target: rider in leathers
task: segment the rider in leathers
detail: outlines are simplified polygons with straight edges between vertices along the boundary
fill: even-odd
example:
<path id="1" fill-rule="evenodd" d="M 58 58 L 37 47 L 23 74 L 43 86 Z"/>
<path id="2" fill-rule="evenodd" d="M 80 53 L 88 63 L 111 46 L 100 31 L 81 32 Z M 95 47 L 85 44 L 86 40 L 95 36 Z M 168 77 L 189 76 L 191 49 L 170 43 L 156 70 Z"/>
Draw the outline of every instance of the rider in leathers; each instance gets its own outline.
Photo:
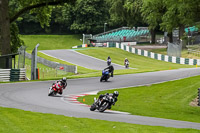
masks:
<path id="1" fill-rule="evenodd" d="M 114 67 L 111 65 L 108 66 L 108 67 L 103 70 L 109 69 L 108 70 L 110 74 L 111 72 L 111 77 L 113 77 Z"/>
<path id="2" fill-rule="evenodd" d="M 56 83 L 53 83 L 53 87 L 58 88 L 62 87 L 62 89 L 58 89 L 58 92 L 61 96 L 63 92 L 63 89 L 65 89 L 67 85 L 67 81 L 66 77 L 64 77 L 60 80 L 56 81 Z M 58 83 L 58 84 L 57 85 L 57 83 Z"/>
<path id="3" fill-rule="evenodd" d="M 111 59 L 109 55 L 107 59 L 107 64 L 108 66 L 111 65 Z"/>
<path id="4" fill-rule="evenodd" d="M 126 68 L 126 64 L 128 68 L 129 63 L 129 60 L 126 58 L 125 57 L 124 64 Z"/>
<path id="5" fill-rule="evenodd" d="M 116 103 L 118 99 L 117 98 L 119 94 L 118 91 L 114 91 L 114 93 L 110 93 L 102 94 L 100 95 L 97 101 L 99 108 L 101 106 L 101 102 L 103 98 L 103 97 L 107 95 L 108 96 L 112 96 L 114 99 L 114 103 L 113 101 L 112 105 L 116 105 L 114 104 Z M 110 109 L 111 109 L 111 105 L 110 107 L 107 108 Z"/>

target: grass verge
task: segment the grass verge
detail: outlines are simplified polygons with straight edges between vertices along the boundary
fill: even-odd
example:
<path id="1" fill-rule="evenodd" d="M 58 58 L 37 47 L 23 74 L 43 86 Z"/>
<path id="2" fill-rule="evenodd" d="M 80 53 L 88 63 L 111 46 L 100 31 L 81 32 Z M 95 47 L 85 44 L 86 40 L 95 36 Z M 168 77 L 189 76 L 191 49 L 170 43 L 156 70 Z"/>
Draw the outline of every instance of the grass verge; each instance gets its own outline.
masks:
<path id="1" fill-rule="evenodd" d="M 180 129 L 163 127 L 153 126 L 140 125 L 124 123 L 120 122 L 113 122 L 107 121 L 82 118 L 66 117 L 61 115 L 45 114 L 26 111 L 23 111 L 18 109 L 4 108 L 0 107 L 0 123 L 1 127 L 0 128 L 0 132 L 5 133 L 39 133 L 89 133 L 100 132 L 111 133 L 122 132 L 131 133 L 135 132 L 140 133 L 161 133 L 159 132 L 166 133 L 199 133 L 199 130 L 189 129 Z"/>
<path id="2" fill-rule="evenodd" d="M 191 68 L 196 66 L 184 65 L 178 64 L 161 61 L 153 59 L 147 57 L 141 56 L 134 54 L 128 52 L 117 48 L 99 48 L 97 49 L 91 49 L 77 50 L 78 52 L 104 60 L 107 60 L 107 57 L 110 56 L 112 60 L 112 62 L 118 64 L 123 65 L 125 57 L 126 59 L 127 57 L 130 63 L 129 67 L 136 68 L 137 69 L 131 69 L 115 70 L 114 74 L 121 74 L 136 73 L 157 71 L 174 69 L 183 68 Z"/>
<path id="3" fill-rule="evenodd" d="M 195 122 L 199 122 L 200 124 L 200 107 L 195 106 L 191 106 L 189 105 L 191 101 L 195 99 L 197 96 L 197 89 L 199 88 L 200 84 L 199 80 L 200 76 L 194 76 L 196 77 L 192 77 L 174 81 L 171 81 L 159 84 L 156 84 L 148 86 L 134 87 L 122 89 L 119 89 L 119 96 L 118 101 L 115 106 L 111 109 L 125 112 L 129 112 L 134 115 L 138 115 L 163 118 L 179 120 Z M 95 97 L 99 97 L 96 95 L 89 95 L 91 96 L 86 96 L 78 98 L 79 102 L 83 102 L 83 98 L 85 99 L 85 103 L 91 105 L 93 102 L 93 98 Z M 100 94 L 104 94 L 108 92 L 112 94 L 113 90 L 106 90 L 108 91 L 103 91 L 98 93 L 98 95 Z"/>
<path id="4" fill-rule="evenodd" d="M 41 79 L 51 80 L 51 79 L 53 80 L 62 78 L 64 76 L 70 78 L 79 78 L 90 77 L 94 77 L 101 74 L 101 72 L 97 70 L 88 69 L 80 66 L 77 66 L 78 72 L 78 74 L 75 74 L 67 72 L 56 72 L 56 70 L 47 66 L 44 65 L 40 63 L 37 63 L 37 68 L 41 69 L 40 70 L 40 75 Z M 57 62 L 68 65 L 74 65 L 72 64 L 67 62 L 47 55 L 40 52 L 39 51 L 37 55 L 41 57 L 50 61 Z M 31 60 L 27 58 L 26 57 L 26 62 L 25 60 L 26 66 L 26 71 L 27 77 L 31 78 L 30 77 L 31 71 Z M 31 51 L 29 50 L 26 52 L 31 53 Z"/>
<path id="5" fill-rule="evenodd" d="M 130 63 L 130 67 L 135 68 L 137 69 L 127 69 L 115 70 L 114 73 L 116 75 L 126 74 L 135 73 L 149 72 L 156 71 L 166 70 L 182 68 L 191 68 L 196 66 L 184 65 L 177 64 L 161 61 L 160 61 L 142 56 L 137 55 L 124 51 L 120 49 L 114 48 L 86 48 L 82 49 L 74 49 L 81 53 L 85 54 L 104 60 L 106 60 L 108 55 L 111 56 L 113 62 L 117 64 L 123 65 L 123 62 L 125 58 L 128 58 Z M 77 66 L 78 68 L 78 74 L 74 75 L 75 74 L 62 75 L 57 77 L 59 78 L 62 76 L 66 76 L 69 78 L 77 78 L 94 77 L 101 76 L 101 71 L 97 70 L 93 70 L 89 69 L 79 66 Z M 48 60 L 61 63 L 61 64 L 72 65 L 74 64 L 72 64 L 62 60 L 57 59 L 47 55 L 40 52 L 38 52 L 38 56 L 39 56 Z M 55 79 L 56 77 L 52 75 L 44 79 Z M 31 61 L 27 59 L 26 64 L 29 64 L 27 65 L 31 66 Z M 37 67 L 42 69 L 47 67 L 46 65 L 45 67 L 41 65 Z M 30 72 L 29 70 L 28 72 L 29 74 L 26 75 L 30 75 Z M 30 53 L 30 49 L 28 52 Z"/>
<path id="6" fill-rule="evenodd" d="M 64 49 L 68 49 L 72 48 L 72 46 L 80 45 L 83 43 L 80 40 L 81 37 L 82 39 L 82 35 L 21 35 L 20 38 L 24 41 L 27 48 L 26 50 L 33 50 L 38 43 L 40 44 L 38 48 L 38 50 L 47 50 Z"/>
<path id="7" fill-rule="evenodd" d="M 61 64 L 71 65 L 75 65 L 68 62 L 55 58 L 47 55 L 40 52 L 38 52 L 38 56 L 39 56 L 50 61 L 62 63 Z M 100 72 L 98 70 L 94 70 L 85 68 L 80 66 L 77 66 L 78 72 L 78 74 L 84 74 L 91 73 Z"/>
<path id="8" fill-rule="evenodd" d="M 184 58 L 196 59 L 200 59 L 200 56 L 198 52 L 198 54 L 196 53 L 197 54 L 193 53 L 188 53 L 188 50 L 187 49 L 183 49 L 181 53 L 181 57 Z M 148 51 L 152 52 L 157 53 L 165 55 L 167 55 L 167 49 L 153 49 Z"/>

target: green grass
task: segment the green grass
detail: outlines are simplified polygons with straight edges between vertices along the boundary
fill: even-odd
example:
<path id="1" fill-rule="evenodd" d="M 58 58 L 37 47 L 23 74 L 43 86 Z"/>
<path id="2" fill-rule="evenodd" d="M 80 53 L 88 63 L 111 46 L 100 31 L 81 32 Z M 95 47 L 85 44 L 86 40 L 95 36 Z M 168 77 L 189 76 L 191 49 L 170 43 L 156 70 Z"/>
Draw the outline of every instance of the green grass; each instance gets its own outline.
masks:
<path id="1" fill-rule="evenodd" d="M 22 133 L 27 132 L 64 132 L 82 133 L 105 132 L 113 133 L 118 132 L 130 132 L 153 133 L 157 132 L 170 133 L 177 133 L 192 132 L 196 133 L 200 130 L 170 128 L 153 126 L 148 126 L 106 121 L 81 118 L 66 117 L 61 115 L 45 114 L 32 112 L 0 107 L 0 132 L 7 133 L 18 132 Z M 156 85 L 141 87 L 123 89 L 119 90 L 120 94 L 118 104 L 117 102 L 113 109 L 123 111 L 132 110 L 132 114 L 161 117 L 172 117 L 176 119 L 181 119 L 195 121 L 199 122 L 199 116 L 196 112 L 200 112 L 199 108 L 189 106 L 188 104 L 196 95 L 195 91 L 199 85 L 198 81 L 191 79 L 188 84 L 185 83 L 189 81 L 179 83 L 176 87 L 172 86 L 164 85 L 166 87 L 161 86 L 156 87 Z M 93 55 L 98 58 L 106 60 L 107 56 L 110 55 L 113 62 L 123 65 L 123 60 L 127 57 L 131 63 L 130 66 L 138 69 L 116 70 L 114 74 L 121 74 L 142 72 L 175 69 L 185 67 L 191 67 L 193 66 L 175 64 L 158 61 L 129 53 L 118 49 L 111 48 L 103 49 L 100 48 L 96 49 L 87 49 L 82 51 L 90 55 Z M 54 49 L 63 49 L 70 48 L 73 46 L 81 44 L 80 40 L 81 36 L 77 35 L 73 36 L 39 35 L 22 35 L 21 37 L 27 46 L 27 50 L 33 50 L 36 44 L 40 42 L 39 50 Z M 100 71 L 89 70 L 84 68 L 78 67 L 79 74 L 74 76 L 69 76 L 69 78 L 100 76 Z M 93 96 L 84 97 L 90 105 L 93 101 Z M 39 63 L 38 62 L 38 67 L 43 68 L 47 67 Z M 179 84 L 183 84 L 185 88 L 182 91 Z M 68 63 L 56 59 L 57 62 L 68 64 Z M 53 61 L 55 58 L 45 57 Z M 181 102 L 174 102 L 176 98 Z M 177 96 L 172 94 L 175 90 Z M 37 54 L 41 56 L 45 56 L 40 53 Z M 30 65 L 30 61 L 25 61 Z M 52 79 L 56 77 L 48 77 Z M 187 96 L 183 95 L 187 92 Z M 128 100 L 128 101 L 124 101 L 123 99 Z M 129 102 L 130 98 L 132 102 Z M 149 106 L 150 103 L 153 106 Z M 193 119 L 194 115 L 196 118 Z M 108 92 L 105 91 L 101 93 Z"/>
<path id="2" fill-rule="evenodd" d="M 155 126 L 151 126 L 141 125 L 131 124 L 119 122 L 114 122 L 99 120 L 90 119 L 84 118 L 80 118 L 68 117 L 60 115 L 46 114 L 39 113 L 19 110 L 19 109 L 4 108 L 0 107 L 0 132 L 3 133 L 95 133 L 93 132 L 99 133 L 103 132 L 108 133 L 116 133 L 118 132 L 135 133 L 133 132 L 140 133 L 189 133 L 187 132 L 194 133 L 199 133 L 199 130 L 189 129 L 180 129 L 163 127 Z"/>
<path id="3" fill-rule="evenodd" d="M 198 59 L 200 59 L 200 55 L 199 55 L 192 53 L 188 53 L 188 50 L 187 49 L 183 49 L 181 53 L 181 57 L 184 58 Z M 161 54 L 166 55 L 167 55 L 167 49 L 165 48 L 163 49 L 156 49 L 148 50 L 148 51 Z"/>
<path id="4" fill-rule="evenodd" d="M 71 65 L 75 65 L 68 62 L 62 60 L 52 57 L 51 57 L 40 52 L 38 52 L 38 56 L 39 56 L 46 59 L 50 61 L 62 63 L 61 64 Z M 78 72 L 78 74 L 82 74 L 93 73 L 100 72 L 98 70 L 94 70 L 85 68 L 80 66 L 77 66 Z"/>
<path id="5" fill-rule="evenodd" d="M 37 68 L 41 69 L 40 70 L 40 79 L 52 80 L 59 79 L 65 76 L 72 79 L 73 78 L 79 78 L 90 77 L 94 77 L 101 74 L 101 71 L 89 69 L 79 66 L 77 66 L 78 72 L 79 73 L 75 74 L 67 72 L 57 71 L 57 77 L 56 74 L 56 70 L 40 63 L 37 63 Z M 58 62 L 62 64 L 70 65 L 74 65 L 65 61 L 54 58 L 46 55 L 40 52 L 38 52 L 37 55 L 50 61 Z M 26 59 L 25 63 L 26 65 L 26 73 L 28 78 L 30 78 L 31 74 L 31 60 L 27 58 Z M 26 52 L 31 53 L 31 51 L 29 50 Z M 17 58 L 16 61 L 17 63 Z"/>
<path id="6" fill-rule="evenodd" d="M 118 89 L 119 93 L 119 96 L 118 101 L 115 106 L 111 109 L 125 112 L 129 112 L 134 115 L 148 116 L 153 117 L 172 119 L 179 120 L 195 122 L 199 122 L 200 124 L 200 107 L 192 106 L 189 105 L 191 101 L 195 99 L 197 96 L 198 89 L 200 85 L 199 78 L 200 80 L 200 76 L 194 76 L 196 77 L 192 77 L 184 79 L 173 81 L 171 81 L 159 84 L 156 84 L 149 86 L 134 87 L 122 89 Z M 83 102 L 83 98 L 85 98 L 85 103 L 91 105 L 93 102 L 93 98 L 99 96 L 89 95 L 91 96 L 86 96 L 78 98 L 79 102 Z M 103 91 L 98 93 L 98 95 L 107 93 L 107 92 L 111 93 L 115 90 L 106 90 L 108 91 Z"/>
<path id="7" fill-rule="evenodd" d="M 131 69 L 115 70 L 114 73 L 116 74 L 120 74 L 137 73 L 155 71 L 167 70 L 171 69 L 186 68 L 191 68 L 196 66 L 184 65 L 178 64 L 161 61 L 153 59 L 147 57 L 141 56 L 134 54 L 128 52 L 117 48 L 99 48 L 97 49 L 92 49 L 76 50 L 79 52 L 88 55 L 104 60 L 106 60 L 108 56 L 110 56 L 112 60 L 112 62 L 118 64 L 123 65 L 125 57 L 126 59 L 127 57 L 130 63 L 129 67 L 136 68 L 137 69 Z"/>
<path id="8" fill-rule="evenodd" d="M 155 71 L 174 69 L 196 67 L 194 66 L 184 65 L 169 63 L 163 61 L 159 61 L 154 59 L 148 58 L 130 53 L 116 48 L 82 48 L 84 49 L 77 50 L 82 53 L 87 54 L 91 56 L 105 60 L 106 60 L 107 56 L 111 56 L 112 60 L 112 62 L 123 65 L 124 58 L 128 58 L 130 62 L 130 67 L 136 68 L 138 69 L 131 69 L 115 70 L 115 74 L 122 74 L 137 73 Z M 80 40 L 78 39 L 82 38 L 81 35 L 21 35 L 22 40 L 24 40 L 26 45 L 27 45 L 27 51 L 31 52 L 37 43 L 41 43 L 37 50 L 58 49 L 65 49 L 70 48 L 73 46 L 81 44 Z M 101 72 L 100 71 L 88 69 L 80 66 L 78 66 L 78 74 L 73 76 L 72 75 L 68 78 L 74 78 L 93 77 L 100 76 Z M 39 52 L 38 51 L 38 56 L 42 57 L 51 61 L 55 61 L 60 63 L 70 65 L 74 65 L 67 62 L 50 57 Z M 46 68 L 42 66 L 41 66 L 41 68 Z M 51 79 L 51 76 L 50 78 L 47 79 Z"/>
<path id="9" fill-rule="evenodd" d="M 38 50 L 45 50 L 62 49 L 67 49 L 72 48 L 72 46 L 80 45 L 83 43 L 79 40 L 82 38 L 82 35 L 21 35 L 20 38 L 24 41 L 27 48 L 26 50 L 33 50 L 38 43 L 40 44 L 38 48 Z"/>
<path id="10" fill-rule="evenodd" d="M 135 68 L 137 69 L 129 69 L 115 70 L 114 73 L 116 75 L 134 73 L 138 73 L 156 71 L 167 70 L 171 69 L 186 68 L 191 68 L 196 66 L 184 65 L 177 64 L 161 61 L 160 61 L 146 57 L 133 54 L 120 49 L 114 48 L 84 48 L 82 49 L 75 49 L 79 52 L 85 54 L 104 60 L 106 60 L 108 55 L 111 56 L 112 60 L 112 62 L 122 65 L 123 65 L 123 62 L 126 57 L 128 58 L 130 63 L 130 67 Z M 78 74 L 74 75 L 75 74 L 70 74 L 66 76 L 69 78 L 75 78 L 94 77 L 101 76 L 101 71 L 97 70 L 93 70 L 89 69 L 79 66 L 77 66 L 78 68 Z M 72 65 L 74 65 L 65 61 L 54 58 L 46 55 L 40 52 L 38 52 L 38 56 L 39 56 L 48 60 L 61 63 L 61 64 Z M 41 66 L 41 65 L 37 67 L 42 69 L 46 67 L 45 66 Z M 50 76 L 49 78 L 45 78 L 48 79 L 54 79 L 54 76 Z M 30 60 L 25 62 L 29 64 L 30 67 L 31 63 Z M 30 53 L 31 51 L 29 50 L 28 52 Z M 61 76 L 57 77 L 60 78 Z M 30 73 L 29 70 L 28 73 Z"/>

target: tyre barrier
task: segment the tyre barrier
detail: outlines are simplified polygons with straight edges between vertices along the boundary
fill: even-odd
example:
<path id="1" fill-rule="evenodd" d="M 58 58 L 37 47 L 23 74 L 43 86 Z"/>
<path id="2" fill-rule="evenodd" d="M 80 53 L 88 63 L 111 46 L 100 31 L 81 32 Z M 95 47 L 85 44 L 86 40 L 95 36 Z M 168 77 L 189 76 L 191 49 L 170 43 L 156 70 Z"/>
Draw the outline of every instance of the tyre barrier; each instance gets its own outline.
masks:
<path id="1" fill-rule="evenodd" d="M 184 58 L 171 56 L 159 54 L 151 52 L 148 51 L 135 48 L 134 48 L 130 46 L 118 43 L 116 43 L 116 48 L 119 48 L 128 52 L 129 52 L 139 55 L 147 57 L 154 59 L 163 61 L 168 62 L 170 62 L 180 64 L 195 65 L 200 65 L 200 59 L 194 59 Z"/>
<path id="2" fill-rule="evenodd" d="M 4 82 L 15 81 L 21 81 L 26 80 L 26 69 L 22 68 L 20 69 L 0 69 L 0 82 Z"/>

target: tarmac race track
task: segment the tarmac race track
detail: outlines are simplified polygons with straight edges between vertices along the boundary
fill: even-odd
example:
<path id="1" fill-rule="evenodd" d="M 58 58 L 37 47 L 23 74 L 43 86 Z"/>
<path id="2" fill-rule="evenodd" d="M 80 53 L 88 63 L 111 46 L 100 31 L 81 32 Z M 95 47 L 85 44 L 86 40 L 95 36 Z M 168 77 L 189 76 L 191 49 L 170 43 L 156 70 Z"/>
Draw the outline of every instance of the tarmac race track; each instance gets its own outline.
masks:
<path id="1" fill-rule="evenodd" d="M 43 51 L 39 51 L 41 52 L 48 55 L 56 58 L 61 59 L 65 61 L 69 62 L 76 65 L 84 67 L 90 69 L 98 70 L 102 70 L 107 67 L 107 65 L 106 61 L 99 59 L 83 54 L 80 53 L 74 50 L 41 50 Z M 115 70 L 119 69 L 125 69 L 125 67 L 114 63 L 112 63 L 113 66 Z"/>
<path id="2" fill-rule="evenodd" d="M 30 111 L 48 113 L 56 114 L 74 117 L 98 119 L 112 121 L 116 121 L 130 123 L 146 125 L 160 126 L 180 128 L 187 128 L 200 129 L 200 123 L 196 123 L 183 121 L 172 120 L 159 118 L 138 116 L 125 113 L 118 112 L 112 111 L 105 111 L 104 113 L 100 113 L 96 111 L 93 112 L 89 110 L 89 107 L 84 106 L 80 104 L 73 103 L 66 99 L 67 95 L 78 94 L 82 94 L 93 91 L 99 91 L 108 89 L 128 87 L 131 86 L 145 85 L 183 78 L 198 75 L 200 74 L 200 68 L 193 68 L 191 69 L 185 69 L 173 70 L 154 72 L 135 74 L 123 75 L 115 76 L 108 81 L 110 82 L 99 82 L 100 77 L 79 79 L 69 79 L 67 88 L 64 92 L 63 96 L 51 97 L 47 96 L 48 94 L 48 89 L 51 85 L 53 81 L 29 82 L 20 83 L 16 83 L 0 84 L 0 106 L 7 107 L 16 108 Z"/>

